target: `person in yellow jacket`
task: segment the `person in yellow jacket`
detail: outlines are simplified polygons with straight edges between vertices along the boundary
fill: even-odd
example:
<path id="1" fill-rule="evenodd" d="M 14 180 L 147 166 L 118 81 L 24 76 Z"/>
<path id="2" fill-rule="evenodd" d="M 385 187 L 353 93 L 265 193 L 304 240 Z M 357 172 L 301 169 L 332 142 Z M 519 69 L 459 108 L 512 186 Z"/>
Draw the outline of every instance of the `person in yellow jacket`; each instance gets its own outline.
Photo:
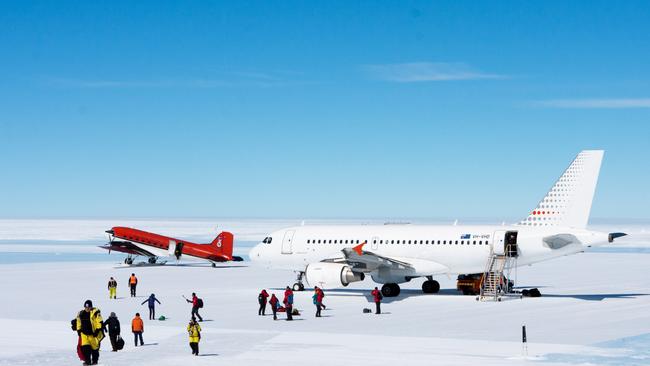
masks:
<path id="1" fill-rule="evenodd" d="M 86 300 L 84 304 L 84 309 L 79 312 L 76 321 L 76 327 L 80 340 L 81 350 L 84 357 L 84 365 L 96 365 L 98 361 L 99 355 L 100 343 L 104 337 L 103 328 L 103 320 L 99 309 L 93 307 L 91 300 Z"/>
<path id="2" fill-rule="evenodd" d="M 110 279 L 108 283 L 109 297 L 109 299 L 116 299 L 116 292 L 117 284 L 116 280 L 112 277 L 110 277 Z"/>
<path id="3" fill-rule="evenodd" d="M 196 318 L 192 317 L 190 322 L 187 327 L 189 338 L 189 343 L 192 350 L 192 355 L 199 356 L 199 344 L 201 336 L 201 329 L 200 325 L 196 322 Z"/>

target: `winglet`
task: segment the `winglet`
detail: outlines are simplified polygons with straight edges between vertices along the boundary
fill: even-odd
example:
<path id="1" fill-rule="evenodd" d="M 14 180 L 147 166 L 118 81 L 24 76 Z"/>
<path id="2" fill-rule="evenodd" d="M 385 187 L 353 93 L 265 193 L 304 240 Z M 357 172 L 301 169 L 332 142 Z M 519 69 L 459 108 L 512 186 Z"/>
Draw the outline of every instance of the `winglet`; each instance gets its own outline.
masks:
<path id="1" fill-rule="evenodd" d="M 362 250 L 363 246 L 368 242 L 366 241 L 365 241 L 360 244 L 352 248 L 359 256 L 363 255 L 363 251 Z"/>

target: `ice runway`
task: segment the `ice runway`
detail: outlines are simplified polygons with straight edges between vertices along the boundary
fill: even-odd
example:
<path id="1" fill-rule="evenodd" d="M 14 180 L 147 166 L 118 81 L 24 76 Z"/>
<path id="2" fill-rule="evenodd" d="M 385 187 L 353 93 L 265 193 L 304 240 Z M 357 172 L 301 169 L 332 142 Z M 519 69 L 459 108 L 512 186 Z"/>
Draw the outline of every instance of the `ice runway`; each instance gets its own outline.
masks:
<path id="1" fill-rule="evenodd" d="M 100 363 L 106 365 L 133 365 L 224 364 L 250 365 L 291 363 L 317 365 L 349 364 L 462 365 L 583 364 L 650 365 L 650 277 L 647 272 L 650 255 L 645 239 L 636 242 L 633 235 L 626 245 L 562 258 L 517 269 L 517 286 L 538 287 L 544 296 L 540 298 L 513 299 L 499 303 L 479 303 L 471 296 L 461 296 L 455 290 L 455 278 L 437 277 L 442 287 L 441 294 L 422 295 L 418 278 L 404 285 L 401 296 L 384 300 L 382 315 L 362 314 L 362 308 L 373 308 L 368 291 L 376 285 L 368 279 L 345 288 L 326 292 L 324 318 L 315 318 L 310 291 L 296 293 L 296 306 L 302 313 L 296 322 L 273 321 L 271 316 L 257 316 L 257 294 L 263 287 L 281 297 L 284 286 L 294 283 L 294 273 L 237 263 L 214 268 L 201 264 L 177 266 L 129 267 L 120 264 L 122 256 L 110 255 L 106 260 L 0 264 L 0 284 L 4 301 L 0 302 L 0 365 L 68 365 L 80 363 L 75 353 L 76 334 L 70 330 L 69 322 L 81 308 L 85 299 L 91 299 L 106 317 L 112 311 L 118 315 L 127 344 L 123 352 L 111 353 L 108 340 L 103 342 Z M 201 357 L 191 356 L 185 329 L 191 308 L 180 295 L 188 296 L 195 291 L 204 300 Z M 133 348 L 130 322 L 135 312 L 140 312 L 145 320 L 144 347 Z M 147 321 L 147 305 L 140 305 L 151 292 L 163 303 L 157 307 L 157 316 L 164 315 L 167 321 Z M 126 280 L 132 271 L 140 278 L 137 298 L 129 298 Z M 118 280 L 118 300 L 109 300 L 106 286 L 110 275 Z M 528 326 L 528 358 L 522 357 L 521 324 Z M 62 257 L 76 252 L 73 245 L 62 239 Z M 24 243 L 10 244 L 12 238 L 0 237 L 12 250 Z M 41 253 L 50 244 L 35 245 Z"/>

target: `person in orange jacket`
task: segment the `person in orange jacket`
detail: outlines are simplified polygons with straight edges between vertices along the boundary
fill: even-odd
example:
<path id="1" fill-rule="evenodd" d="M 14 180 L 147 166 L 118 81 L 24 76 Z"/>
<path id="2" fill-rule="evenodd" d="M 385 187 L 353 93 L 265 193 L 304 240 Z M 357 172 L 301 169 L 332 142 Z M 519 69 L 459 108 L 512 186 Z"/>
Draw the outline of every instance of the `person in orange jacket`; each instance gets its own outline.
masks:
<path id="1" fill-rule="evenodd" d="M 132 273 L 128 281 L 128 285 L 129 283 L 131 297 L 136 297 L 136 285 L 137 287 L 138 280 L 134 273 Z"/>
<path id="2" fill-rule="evenodd" d="M 141 318 L 139 313 L 136 313 L 134 318 L 132 321 L 132 331 L 134 335 L 135 345 L 137 348 L 138 344 L 138 337 L 140 341 L 140 345 L 144 346 L 142 334 L 144 332 L 144 328 L 143 321 Z"/>

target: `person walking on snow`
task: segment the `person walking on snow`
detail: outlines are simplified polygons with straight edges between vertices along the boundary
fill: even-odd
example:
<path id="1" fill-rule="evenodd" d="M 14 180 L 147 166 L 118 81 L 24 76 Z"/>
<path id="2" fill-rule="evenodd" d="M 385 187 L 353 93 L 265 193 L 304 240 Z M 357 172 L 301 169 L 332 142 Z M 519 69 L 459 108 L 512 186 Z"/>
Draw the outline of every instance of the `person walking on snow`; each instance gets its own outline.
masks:
<path id="1" fill-rule="evenodd" d="M 192 355 L 199 356 L 199 344 L 201 337 L 201 329 L 200 325 L 196 322 L 196 318 L 192 317 L 187 327 L 189 338 L 189 343 L 192 350 Z"/>
<path id="2" fill-rule="evenodd" d="M 114 312 L 111 312 L 107 320 L 104 321 L 103 328 L 108 331 L 109 337 L 111 344 L 113 353 L 118 351 L 117 342 L 117 338 L 120 334 L 120 323 Z"/>
<path id="3" fill-rule="evenodd" d="M 138 280 L 134 273 L 132 273 L 129 279 L 128 284 L 129 284 L 131 297 L 136 297 L 136 288 L 138 281 Z"/>
<path id="4" fill-rule="evenodd" d="M 324 303 L 322 301 L 325 296 L 324 292 L 322 288 L 318 288 L 318 290 L 320 294 L 321 300 L 320 304 L 322 309 L 326 309 L 326 307 Z"/>
<path id="5" fill-rule="evenodd" d="M 381 314 L 380 304 L 383 297 L 381 293 L 376 286 L 373 291 L 371 293 L 372 296 L 376 306 L 376 314 Z"/>
<path id="6" fill-rule="evenodd" d="M 156 295 L 152 293 L 149 297 L 149 298 L 142 302 L 141 305 L 148 303 L 149 315 L 149 320 L 155 320 L 155 302 L 159 302 L 157 303 L 160 304 L 162 303 L 154 296 Z"/>
<path id="7" fill-rule="evenodd" d="M 192 307 L 191 316 L 194 317 L 198 317 L 200 322 L 204 321 L 199 313 L 199 308 L 203 307 L 201 306 L 200 306 L 202 301 L 198 298 L 196 294 L 193 291 L 192 296 L 192 300 L 185 299 L 188 303 L 192 303 Z"/>
<path id="8" fill-rule="evenodd" d="M 116 292 L 117 284 L 116 280 L 112 277 L 111 276 L 109 282 L 108 280 L 109 299 L 116 299 Z"/>
<path id="9" fill-rule="evenodd" d="M 270 299 L 269 302 L 270 306 L 271 304 L 271 309 L 273 313 L 273 320 L 277 320 L 277 311 L 279 307 L 279 299 L 274 295 L 276 294 L 272 294 Z"/>
<path id="10" fill-rule="evenodd" d="M 314 287 L 314 295 L 312 296 L 314 305 L 316 305 L 316 312 L 315 317 L 321 317 L 322 303 L 322 293 L 318 287 Z"/>
<path id="11" fill-rule="evenodd" d="M 287 315 L 287 321 L 292 321 L 293 319 L 292 315 L 293 301 L 293 292 L 289 286 L 287 286 L 284 293 L 284 298 L 283 303 L 284 303 Z"/>
<path id="12" fill-rule="evenodd" d="M 267 299 L 269 296 L 265 289 L 264 288 L 258 296 L 258 302 L 260 306 L 258 311 L 258 315 L 260 315 L 264 316 L 265 314 L 266 307 L 267 303 Z"/>
<path id="13" fill-rule="evenodd" d="M 79 312 L 76 321 L 76 329 L 80 339 L 81 351 L 84 358 L 84 365 L 96 365 L 98 361 L 99 355 L 100 344 L 104 337 L 103 328 L 103 320 L 99 309 L 93 307 L 91 300 L 86 300 L 84 304 L 84 309 Z"/>
<path id="14" fill-rule="evenodd" d="M 143 346 L 144 344 L 142 335 L 144 331 L 144 325 L 139 313 L 136 313 L 135 316 L 132 321 L 132 331 L 134 335 L 135 346 L 137 347 L 138 345 L 138 338 L 140 341 L 140 345 Z"/>

